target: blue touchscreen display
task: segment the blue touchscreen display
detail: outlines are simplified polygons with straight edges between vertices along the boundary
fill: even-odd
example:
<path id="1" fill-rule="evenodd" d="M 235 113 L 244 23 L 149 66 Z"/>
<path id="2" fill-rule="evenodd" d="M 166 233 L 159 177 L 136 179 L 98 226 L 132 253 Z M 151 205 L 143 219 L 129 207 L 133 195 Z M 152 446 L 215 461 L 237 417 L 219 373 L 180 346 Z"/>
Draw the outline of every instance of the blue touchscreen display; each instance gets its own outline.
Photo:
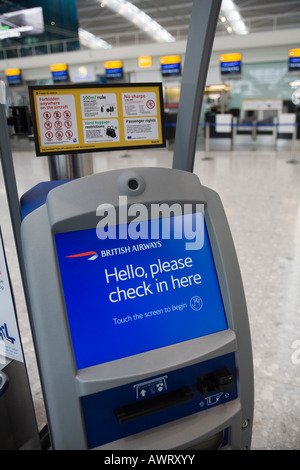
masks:
<path id="1" fill-rule="evenodd" d="M 55 240 L 67 313 L 77 368 L 80 369 L 134 355 L 214 333 L 227 329 L 227 324 L 207 231 L 202 213 L 171 217 L 167 219 L 160 219 L 160 223 L 170 223 L 170 230 L 167 236 L 145 239 L 133 237 L 99 239 L 95 228 L 56 234 Z M 177 228 L 188 222 L 188 218 L 191 223 L 200 222 L 203 235 L 200 243 L 191 250 L 184 230 L 179 237 Z M 150 221 L 140 222 L 140 233 L 145 232 L 150 226 Z"/>

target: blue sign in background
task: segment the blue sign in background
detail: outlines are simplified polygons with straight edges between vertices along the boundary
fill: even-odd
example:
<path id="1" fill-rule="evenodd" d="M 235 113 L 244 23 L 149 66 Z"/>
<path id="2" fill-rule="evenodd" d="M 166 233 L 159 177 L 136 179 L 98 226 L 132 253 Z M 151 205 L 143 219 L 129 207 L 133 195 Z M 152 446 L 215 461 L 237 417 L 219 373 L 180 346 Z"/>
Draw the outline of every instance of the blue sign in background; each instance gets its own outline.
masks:
<path id="1" fill-rule="evenodd" d="M 221 69 L 221 74 L 228 74 L 241 73 L 241 61 L 232 61 L 228 62 L 222 62 L 220 63 Z"/>
<path id="2" fill-rule="evenodd" d="M 112 68 L 110 69 L 106 69 L 106 78 L 123 78 L 123 68 Z"/>
<path id="3" fill-rule="evenodd" d="M 289 71 L 299 71 L 300 69 L 300 57 L 290 57 L 289 60 Z"/>
<path id="4" fill-rule="evenodd" d="M 181 73 L 181 63 L 174 63 L 172 64 L 161 64 L 161 69 L 162 75 L 166 76 L 169 75 L 175 76 L 176 75 L 180 75 Z"/>
<path id="5" fill-rule="evenodd" d="M 52 72 L 52 76 L 54 83 L 68 81 L 68 70 L 63 70 L 61 71 L 54 71 Z"/>
<path id="6" fill-rule="evenodd" d="M 75 357 L 78 369 L 92 366 L 203 336 L 227 329 L 227 324 L 213 259 L 205 224 L 201 221 L 204 232 L 204 242 L 202 248 L 197 250 L 186 250 L 186 238 L 175 239 L 172 227 L 170 239 L 111 239 L 101 240 L 97 237 L 96 229 L 92 229 L 56 234 L 55 239 L 67 312 Z M 177 222 L 184 223 L 186 216 L 176 216 Z M 150 226 L 150 220 L 142 223 Z"/>

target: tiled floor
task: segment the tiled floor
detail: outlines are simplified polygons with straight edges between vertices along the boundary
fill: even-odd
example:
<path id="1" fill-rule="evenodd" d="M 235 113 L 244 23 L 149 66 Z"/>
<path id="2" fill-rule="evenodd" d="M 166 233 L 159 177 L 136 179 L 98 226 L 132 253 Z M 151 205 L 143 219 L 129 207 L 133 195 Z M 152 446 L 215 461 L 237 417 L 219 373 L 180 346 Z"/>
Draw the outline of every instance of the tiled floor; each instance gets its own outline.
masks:
<path id="1" fill-rule="evenodd" d="M 298 153 L 292 155 L 289 143 L 284 143 L 279 150 L 256 143 L 241 145 L 232 152 L 226 142 L 222 147 L 227 150 L 217 150 L 223 145 L 219 142 L 208 155 L 202 149 L 196 152 L 195 171 L 203 184 L 214 189 L 220 194 L 229 220 L 239 259 L 246 293 L 252 336 L 255 373 L 255 414 L 252 449 L 300 449 L 300 183 L 300 164 L 288 162 L 293 158 L 300 160 L 300 142 L 298 142 Z M 0 171 L 0 220 L 17 307 L 18 316 L 39 427 L 41 428 L 46 421 L 30 332 L 18 268 L 2 176 Z M 49 180 L 48 161 L 42 157 L 36 158 L 33 145 L 25 139 L 12 141 L 18 189 L 20 195 L 39 182 Z M 142 151 L 98 153 L 94 155 L 94 172 L 119 168 L 143 166 L 172 167 L 172 152 L 169 148 L 156 151 Z"/>

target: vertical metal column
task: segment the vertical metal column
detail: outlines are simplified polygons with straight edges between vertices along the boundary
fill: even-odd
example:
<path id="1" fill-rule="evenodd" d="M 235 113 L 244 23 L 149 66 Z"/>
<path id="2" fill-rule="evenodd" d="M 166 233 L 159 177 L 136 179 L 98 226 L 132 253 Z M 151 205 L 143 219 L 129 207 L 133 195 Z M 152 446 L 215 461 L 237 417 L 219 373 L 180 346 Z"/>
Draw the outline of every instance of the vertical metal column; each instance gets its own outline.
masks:
<path id="1" fill-rule="evenodd" d="M 21 235 L 20 231 L 21 227 L 21 218 L 20 205 L 16 181 L 14 168 L 7 123 L 5 104 L 1 103 L 0 106 L 0 149 L 2 168 L 8 203 L 16 247 L 21 273 L 23 273 L 23 263 L 21 239 Z"/>
<path id="2" fill-rule="evenodd" d="M 184 65 L 178 113 L 174 147 L 173 168 L 192 172 L 193 171 L 198 128 L 203 96 L 215 32 L 222 0 L 194 0 L 192 11 Z"/>
<path id="3" fill-rule="evenodd" d="M 54 155 L 48 156 L 48 161 L 50 177 L 51 180 L 64 180 L 77 178 L 93 174 L 93 163 L 92 154 L 67 154 L 65 155 Z"/>
<path id="4" fill-rule="evenodd" d="M 21 239 L 21 213 L 14 168 L 7 123 L 5 100 L 5 84 L 0 81 L 0 156 L 10 215 L 17 253 L 28 312 L 30 307 L 23 258 Z M 34 449 L 39 448 L 39 437 L 31 395 L 25 364 L 13 361 L 11 368 L 15 369 L 19 368 L 14 376 L 13 382 L 17 384 L 17 394 L 19 393 L 18 399 L 23 402 L 24 408 L 20 417 L 20 428 L 25 426 L 26 430 L 25 436 L 30 436 L 30 442 L 28 441 L 29 448 Z M 18 409 L 18 407 L 12 405 L 12 408 Z M 14 394 L 14 401 L 18 397 Z M 21 445 L 21 441 L 18 441 L 18 445 Z"/>

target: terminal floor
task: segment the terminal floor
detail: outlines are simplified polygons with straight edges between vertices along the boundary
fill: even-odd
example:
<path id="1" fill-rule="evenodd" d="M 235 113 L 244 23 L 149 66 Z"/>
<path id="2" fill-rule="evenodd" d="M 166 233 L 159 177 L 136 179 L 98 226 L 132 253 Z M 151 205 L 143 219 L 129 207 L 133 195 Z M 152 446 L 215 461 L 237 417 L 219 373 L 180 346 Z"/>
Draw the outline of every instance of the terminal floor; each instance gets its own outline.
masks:
<path id="1" fill-rule="evenodd" d="M 300 183 L 300 164 L 290 162 L 294 157 L 300 162 L 300 141 L 296 153 L 292 153 L 288 142 L 278 149 L 243 145 L 233 151 L 212 148 L 208 154 L 201 150 L 196 152 L 195 171 L 203 184 L 216 190 L 220 195 L 228 217 L 240 263 L 248 305 L 253 347 L 255 376 L 255 411 L 253 429 L 252 449 L 273 450 L 300 449 Z M 45 425 L 46 419 L 40 385 L 14 245 L 2 174 L 0 169 L 0 221 L 16 303 L 20 328 L 39 429 Z M 12 144 L 17 183 L 20 196 L 38 182 L 50 180 L 47 158 L 35 156 L 33 144 L 24 138 L 18 140 L 14 137 Z M 172 167 L 172 149 L 98 153 L 93 155 L 94 173 L 113 169 L 140 166 Z"/>

